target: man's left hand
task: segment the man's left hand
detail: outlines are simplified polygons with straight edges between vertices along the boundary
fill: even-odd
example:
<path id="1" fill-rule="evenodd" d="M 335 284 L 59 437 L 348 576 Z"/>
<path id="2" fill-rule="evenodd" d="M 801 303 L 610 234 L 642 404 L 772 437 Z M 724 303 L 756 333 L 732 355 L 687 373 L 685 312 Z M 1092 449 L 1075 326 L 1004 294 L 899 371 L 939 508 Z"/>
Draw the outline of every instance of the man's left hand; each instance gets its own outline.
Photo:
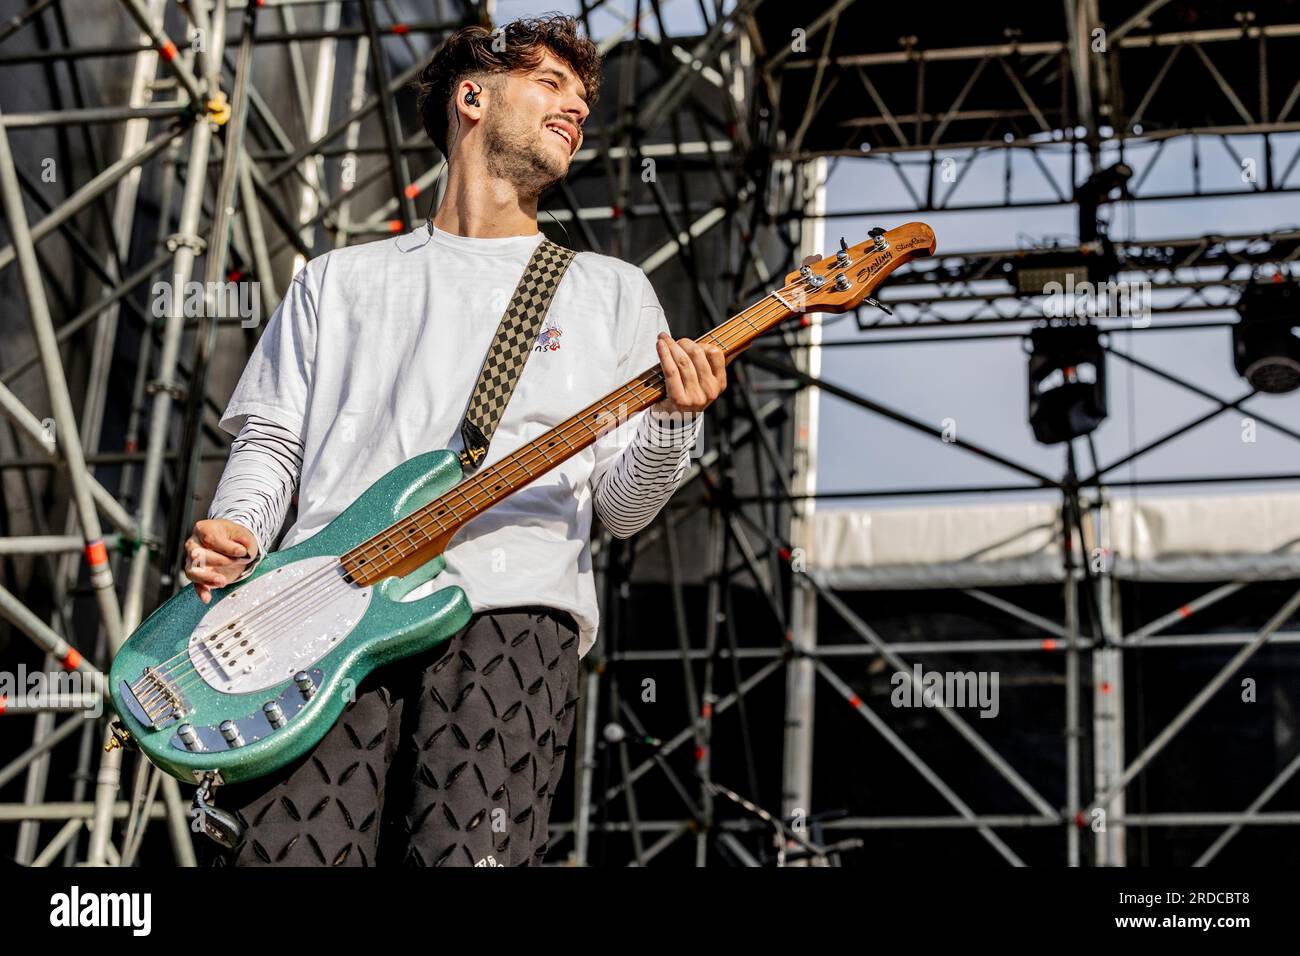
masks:
<path id="1" fill-rule="evenodd" d="M 688 338 L 682 338 L 675 341 L 666 333 L 660 331 L 657 346 L 666 384 L 666 397 L 652 406 L 653 410 L 663 413 L 699 413 L 708 407 L 726 387 L 726 356 L 718 346 L 710 343 L 702 344 Z"/>

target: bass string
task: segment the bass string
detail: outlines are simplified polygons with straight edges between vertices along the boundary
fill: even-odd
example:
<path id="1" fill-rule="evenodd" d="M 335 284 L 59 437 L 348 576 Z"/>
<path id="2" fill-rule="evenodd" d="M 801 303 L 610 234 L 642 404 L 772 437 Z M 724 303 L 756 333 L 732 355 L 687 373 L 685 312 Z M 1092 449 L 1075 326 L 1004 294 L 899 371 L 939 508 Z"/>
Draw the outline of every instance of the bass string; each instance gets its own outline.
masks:
<path id="1" fill-rule="evenodd" d="M 279 609 L 278 598 L 268 602 L 262 607 L 250 612 L 246 618 L 236 618 L 230 622 L 222 625 L 221 629 L 232 629 L 233 625 L 238 624 L 240 629 L 249 626 L 263 616 L 274 612 Z M 306 575 L 297 585 L 297 589 L 318 584 L 320 579 L 327 577 L 329 572 L 340 567 L 336 561 Z M 165 676 L 169 672 L 165 669 L 173 663 L 187 656 L 187 651 L 182 651 L 162 662 L 154 668 L 155 672 Z M 297 591 L 287 597 L 295 598 L 303 595 L 303 591 Z M 308 590 L 305 595 L 310 596 L 313 592 Z M 143 678 L 136 683 L 143 683 Z"/>
<path id="2" fill-rule="evenodd" d="M 219 640 L 233 639 L 236 633 L 242 636 L 246 631 L 249 635 L 241 645 L 254 650 L 268 647 L 277 636 L 271 633 L 262 639 L 254 628 L 278 627 L 300 610 L 329 594 L 331 589 L 344 581 L 339 564 L 333 563 L 309 575 L 305 580 L 334 572 L 338 575 L 333 580 L 315 584 L 309 589 L 291 591 L 284 601 L 268 601 L 273 607 L 262 614 L 251 615 L 255 623 L 242 625 L 240 629 Z M 169 688 L 181 689 L 188 675 L 182 672 L 187 668 L 202 676 L 213 671 L 210 661 L 195 665 L 190 655 L 190 643 L 185 649 L 167 660 L 168 667 L 155 669 L 160 676 L 170 681 L 169 687 L 153 687 L 145 696 L 140 698 L 142 705 L 147 707 L 162 700 Z M 215 635 L 230 629 L 230 624 L 224 624 L 216 631 L 205 637 L 204 641 L 211 641 Z M 350 594 L 351 588 L 339 589 L 339 594 Z"/>
<path id="3" fill-rule="evenodd" d="M 285 598 L 279 598 L 250 615 L 240 627 L 240 632 L 251 625 L 260 616 L 264 618 L 268 613 L 282 610 L 289 613 L 300 608 L 328 589 L 328 584 L 323 588 L 317 583 L 305 592 L 300 589 L 314 577 L 320 576 L 329 571 L 342 566 L 341 561 L 337 564 L 332 564 L 311 575 L 298 585 L 289 596 L 290 604 L 284 605 Z M 778 292 L 787 292 L 794 288 L 798 282 L 786 286 L 776 292 L 770 293 L 766 296 L 764 301 L 739 314 L 736 318 L 741 318 L 746 324 L 753 325 L 745 315 L 752 310 L 760 322 L 769 319 L 783 310 L 790 311 L 788 305 L 779 298 Z M 502 471 L 502 477 L 509 481 L 514 480 L 507 476 L 509 471 L 513 469 L 522 469 L 525 475 L 530 474 L 532 464 L 539 460 L 550 462 L 549 458 L 539 447 L 531 452 L 517 458 L 513 458 L 501 463 L 508 467 Z M 477 507 L 472 496 L 476 490 L 461 488 L 451 489 L 452 494 L 457 494 L 472 506 Z M 741 330 L 739 335 L 732 341 L 724 343 L 720 337 L 713 343 L 722 345 L 724 351 L 744 339 L 748 332 Z M 358 551 L 364 551 L 378 546 L 378 542 L 372 540 L 354 549 L 341 557 L 346 557 Z M 187 651 L 183 651 L 164 662 L 164 666 L 184 657 L 183 663 L 189 660 Z M 258 646 L 265 648 L 279 635 L 272 634 L 264 638 Z M 651 385 L 648 381 L 645 386 L 657 390 L 662 387 L 662 373 L 659 374 L 660 384 Z M 421 523 L 421 519 L 416 518 L 415 525 L 423 533 L 428 533 Z M 433 524 L 437 526 L 438 531 L 444 530 L 441 520 L 435 519 Z M 773 306 L 777 307 L 773 311 L 763 314 L 759 311 Z M 862 260 L 851 260 L 848 268 Z M 767 303 L 766 298 L 774 298 L 775 302 Z M 276 620 L 280 619 L 284 615 L 276 613 Z M 713 337 L 715 333 L 710 333 L 705 340 Z M 392 528 L 380 533 L 387 534 Z M 596 414 L 601 412 L 598 404 Z M 232 626 L 228 624 L 224 626 L 228 629 Z M 488 492 L 489 503 L 492 497 Z M 551 462 L 549 466 L 553 467 L 555 463 Z M 563 439 L 567 445 L 567 439 Z"/>
<path id="4" fill-rule="evenodd" d="M 331 586 L 327 580 L 323 585 L 317 584 L 305 590 L 301 583 L 288 597 L 288 602 L 273 600 L 244 620 L 237 618 L 221 627 L 217 633 L 228 631 L 228 639 L 242 638 L 238 648 L 248 648 L 248 654 L 259 648 L 265 649 L 281 635 L 273 633 L 262 637 L 253 626 L 261 630 L 281 624 L 296 611 L 310 605 Z M 220 673 L 220 661 L 202 660 L 196 665 L 188 652 L 180 652 L 167 662 L 170 666 L 158 670 L 167 679 L 187 666 L 193 671 L 175 678 L 171 689 L 182 690 L 194 684 L 196 678 L 206 680 L 211 674 Z M 149 696 L 141 698 L 146 710 L 166 699 L 167 688 L 153 688 Z M 304 580 L 309 580 L 341 566 L 333 563 Z M 212 652 L 222 649 L 220 643 Z M 551 461 L 547 456 L 541 455 L 544 460 Z M 467 500 L 474 501 L 466 495 Z"/>
<path id="5" fill-rule="evenodd" d="M 304 591 L 306 583 L 327 574 L 332 570 L 341 570 L 341 564 L 331 564 L 310 575 L 297 585 L 286 599 L 274 599 L 244 619 L 237 618 L 221 627 L 220 631 L 229 631 L 231 639 L 237 634 L 244 637 L 239 646 L 253 650 L 267 647 L 280 636 L 273 633 L 263 637 L 253 630 L 254 625 L 264 630 L 268 626 L 278 626 L 295 612 L 305 607 L 329 590 L 332 581 L 315 582 Z M 195 676 L 201 679 L 220 671 L 218 662 L 203 662 L 196 666 L 186 650 L 175 655 L 158 670 L 163 677 L 169 678 L 187 665 L 193 670 L 175 679 L 174 688 L 178 690 L 193 685 Z M 166 690 L 155 688 L 149 697 L 142 699 L 142 703 L 146 708 L 162 701 L 166 695 Z M 472 503 L 473 499 L 466 494 L 466 499 Z M 542 460 L 548 460 L 544 454 Z"/>
<path id="6" fill-rule="evenodd" d="M 173 682 L 173 687 L 180 692 L 200 682 L 205 682 L 211 675 L 221 673 L 221 663 L 214 660 L 201 661 L 197 666 L 186 656 L 191 667 Z M 323 611 L 332 604 L 346 597 L 352 592 L 352 588 L 343 588 L 331 593 L 327 590 L 322 594 L 318 594 L 315 609 L 318 613 Z M 290 632 L 281 631 L 267 637 L 260 647 L 264 650 Z M 149 704 L 157 704 L 160 698 L 156 694 Z"/>
<path id="7" fill-rule="evenodd" d="M 301 591 L 303 585 L 301 582 L 290 596 L 290 605 L 286 610 L 290 612 L 308 604 L 325 589 L 316 586 L 315 590 Z M 513 459 L 508 462 L 509 469 L 523 469 L 525 475 L 530 474 L 531 466 L 538 460 L 549 461 L 548 456 L 538 448 L 531 453 L 527 453 L 517 459 Z M 265 615 L 279 609 L 272 606 L 278 604 L 285 599 L 279 599 L 279 601 L 268 602 L 268 605 L 260 609 L 239 625 L 239 631 L 242 635 L 252 624 L 252 621 L 259 616 L 265 617 Z M 192 677 L 196 675 L 201 678 L 203 674 L 193 663 L 190 659 L 186 650 L 173 656 L 167 663 L 183 658 L 178 665 L 174 665 L 166 676 L 176 671 L 178 667 L 188 663 L 194 672 L 194 675 L 184 675 Z M 779 298 L 773 303 L 761 304 L 764 309 L 773 305 L 778 306 L 775 310 L 766 314 L 759 314 L 759 305 L 745 312 L 754 311 L 759 321 L 763 321 L 777 314 L 784 308 L 789 311 Z M 241 646 L 251 646 L 255 648 L 260 647 L 264 649 L 280 635 L 272 634 L 260 639 L 255 637 L 247 638 L 245 642 L 241 642 Z M 474 501 L 471 496 L 474 492 L 462 489 L 451 489 L 456 492 L 470 504 L 474 506 Z M 743 339 L 748 333 L 740 329 L 740 334 L 732 341 L 728 342 L 723 346 L 725 350 Z M 164 696 L 164 691 L 156 691 L 152 703 Z M 317 575 L 330 570 L 341 565 L 330 565 L 315 574 Z M 436 530 L 444 530 L 441 520 L 435 519 L 433 523 L 438 526 Z M 233 630 L 233 625 L 241 619 L 222 626 L 228 630 Z M 645 386 L 657 390 L 663 386 L 661 384 L 652 386 L 647 382 Z M 503 471 L 501 477 L 508 481 L 512 479 L 507 476 L 507 472 Z M 286 615 L 282 614 L 276 614 L 277 623 Z M 428 534 L 425 528 L 417 523 L 423 533 Z M 362 545 L 361 549 L 374 546 L 374 543 L 367 545 Z M 788 291 L 792 286 L 788 286 L 779 291 Z M 744 319 L 746 324 L 753 325 L 748 319 Z M 600 414 L 600 408 L 598 404 L 596 414 Z M 714 344 L 722 344 L 722 340 L 720 340 Z M 184 676 L 177 680 L 185 680 Z M 186 686 L 194 682 L 190 680 Z M 746 313 L 741 313 L 742 318 Z M 706 339 L 712 336 L 705 336 Z M 180 687 L 179 683 L 175 686 Z M 268 623 L 264 621 L 260 623 Z M 257 643 L 253 643 L 256 639 Z"/>
<path id="8" fill-rule="evenodd" d="M 380 558 L 385 564 L 373 563 L 364 573 L 371 576 L 380 576 L 409 556 L 409 552 L 391 556 L 385 553 L 392 543 L 376 540 L 394 534 L 402 535 L 409 545 L 415 532 L 428 543 L 464 519 L 446 499 L 453 494 L 463 499 L 463 504 L 478 513 L 507 497 L 524 484 L 585 448 L 590 442 L 577 446 L 564 435 L 564 429 L 557 429 L 548 444 L 560 442 L 568 449 L 557 457 L 555 452 L 547 452 L 538 447 L 528 460 L 524 457 L 504 460 L 490 473 L 479 476 L 473 489 L 455 488 L 378 535 L 341 556 L 342 560 L 358 562 Z M 505 494 L 484 490 L 484 484 L 495 480 L 497 489 L 504 485 L 516 486 Z M 378 555 L 359 556 L 382 545 L 382 551 Z M 655 391 L 662 387 L 648 382 L 639 387 Z M 541 472 L 533 473 L 533 466 L 540 463 L 545 465 Z M 445 518 L 439 516 L 449 508 L 454 512 Z M 599 417 L 603 412 L 598 410 L 591 413 Z M 435 514 L 433 509 L 440 504 L 441 508 Z"/>
<path id="9" fill-rule="evenodd" d="M 279 636 L 273 633 L 263 638 L 251 629 L 254 625 L 262 630 L 282 624 L 287 617 L 309 605 L 320 595 L 328 591 L 332 582 L 326 581 L 322 583 L 316 582 L 306 591 L 300 583 L 288 597 L 288 604 L 274 599 L 247 620 L 236 619 L 222 626 L 221 630 L 230 632 L 230 637 L 242 636 L 239 646 L 250 651 L 267 646 Z M 431 532 L 423 526 L 423 521 L 416 524 L 420 531 L 428 538 L 446 529 L 441 521 L 435 519 L 434 524 L 438 526 Z M 542 453 L 540 457 L 552 467 L 559 462 Z M 166 674 L 175 673 L 186 661 L 182 660 L 172 667 Z M 471 496 L 473 492 L 461 493 L 470 504 L 477 504 Z M 341 561 L 339 565 L 329 565 L 314 576 L 341 566 Z M 195 670 L 203 677 L 204 670 L 202 664 L 195 666 Z M 531 463 L 523 466 L 526 474 L 531 474 Z M 207 673 L 216 671 L 216 666 L 208 666 Z M 512 480 L 502 471 L 501 480 Z M 341 560 L 348 558 L 346 553 Z"/>
<path id="10" fill-rule="evenodd" d="M 537 477 L 531 474 L 531 463 L 525 467 L 521 465 L 523 455 L 519 459 L 509 458 L 504 460 L 496 467 L 502 469 L 499 476 L 496 471 L 480 476 L 475 482 L 468 482 L 449 491 L 448 495 L 457 495 L 465 499 L 465 503 L 476 509 L 481 509 L 486 505 L 493 503 L 493 492 L 482 492 L 486 497 L 486 502 L 476 502 L 472 496 L 479 493 L 478 489 L 486 479 L 500 477 L 508 483 L 513 483 L 521 478 Z M 395 531 L 401 531 L 403 526 L 413 526 L 430 541 L 438 533 L 445 530 L 442 519 L 434 518 L 432 522 L 434 527 L 430 529 L 424 525 L 424 518 L 420 517 L 421 512 L 429 512 L 439 501 L 435 501 L 366 542 L 346 553 L 342 558 L 350 558 L 379 547 L 383 542 L 378 539 Z M 635 387 L 656 391 L 663 386 L 662 372 L 655 370 L 657 381 L 647 381 L 637 386 L 635 382 L 624 385 L 624 390 Z M 614 400 L 611 396 L 596 405 L 591 414 L 598 417 L 607 413 L 611 409 L 603 407 Z M 551 466 L 555 464 L 546 453 L 538 448 L 533 460 L 539 459 Z M 557 430 L 562 441 L 575 452 L 581 449 L 574 449 L 568 439 L 563 436 L 562 428 Z M 524 467 L 524 475 L 507 475 L 508 470 Z M 735 341 L 724 346 L 724 350 L 742 340 L 747 333 L 743 332 Z M 759 303 L 734 318 L 743 318 L 747 312 L 758 310 Z M 779 307 L 776 311 L 760 317 L 760 322 L 780 312 Z M 706 341 L 716 333 L 710 333 L 699 341 Z M 777 291 L 782 292 L 789 291 L 791 285 Z M 529 444 L 535 445 L 546 435 Z M 749 319 L 744 319 L 745 323 L 753 326 Z M 474 488 L 466 488 L 473 483 Z M 398 562 L 393 561 L 388 566 Z"/>
<path id="11" fill-rule="evenodd" d="M 532 467 L 540 461 L 551 467 L 558 463 L 535 443 L 534 447 L 502 463 L 503 469 L 493 477 L 512 484 L 521 477 L 536 477 L 532 474 Z M 448 526 L 442 519 L 430 518 L 429 510 L 435 505 L 435 501 L 403 521 L 407 528 L 415 527 L 427 538 L 431 539 L 438 533 L 448 530 Z M 481 510 L 491 502 L 491 493 L 486 493 L 488 501 L 478 502 L 474 496 L 480 492 L 476 488 L 468 488 L 467 483 L 448 492 L 460 497 L 468 504 Z M 346 559 L 360 552 L 379 546 L 381 537 L 390 533 L 401 524 L 390 528 L 378 535 L 368 544 L 364 544 L 343 555 L 341 559 Z M 662 382 L 655 384 L 646 381 L 640 387 L 657 393 L 662 387 Z M 593 414 L 600 415 L 603 410 L 599 404 Z M 561 435 L 561 440 L 571 447 L 571 443 Z M 761 317 L 766 319 L 780 310 Z M 512 473 L 522 471 L 520 477 Z"/>
<path id="12" fill-rule="evenodd" d="M 255 619 L 277 611 L 282 612 L 274 614 L 277 624 L 288 614 L 307 605 L 328 588 L 328 581 L 323 588 L 316 584 L 314 591 L 310 589 L 304 592 L 302 588 L 306 581 L 332 569 L 341 566 L 341 561 L 339 565 L 330 565 L 301 582 L 289 596 L 289 605 L 283 605 L 283 598 L 269 602 L 242 622 L 238 618 L 222 627 L 227 630 L 234 630 L 234 624 L 239 624 L 238 631 L 242 634 L 252 625 Z M 511 469 L 523 469 L 525 476 L 531 472 L 531 466 L 539 459 L 543 461 L 550 461 L 549 457 L 538 448 L 531 453 L 527 453 L 517 459 L 513 459 L 508 462 L 508 469 L 502 472 L 501 477 L 507 481 L 513 480 L 506 473 Z M 179 661 L 171 667 L 164 676 L 170 677 L 179 667 L 188 663 L 194 672 L 194 675 L 184 675 L 192 677 L 196 675 L 201 678 L 205 675 L 195 666 L 189 657 L 188 649 L 175 655 L 163 664 L 164 665 Z M 265 649 L 279 635 L 271 634 L 264 638 L 253 637 L 247 638 L 241 643 L 241 647 L 246 646 Z M 762 308 L 772 305 L 779 306 L 776 310 L 765 315 L 760 315 L 757 311 L 758 305 L 745 312 L 754 311 L 759 320 L 763 321 L 780 312 L 784 305 L 778 298 L 775 303 L 769 303 Z M 474 491 L 463 489 L 452 489 L 452 493 L 458 493 L 471 507 L 475 505 L 472 495 Z M 739 336 L 735 340 L 724 345 L 724 349 L 730 347 L 744 338 L 747 332 L 741 331 Z M 166 695 L 164 691 L 156 690 L 150 703 L 154 703 Z M 436 531 L 444 530 L 441 520 L 435 519 L 433 523 L 437 525 Z M 657 390 L 662 388 L 662 384 L 651 385 L 647 382 L 644 387 L 648 387 Z M 428 531 L 417 521 L 417 527 L 427 535 Z M 362 545 L 360 550 L 375 546 L 374 542 L 367 545 Z M 598 404 L 596 414 L 600 414 L 601 409 Z M 788 286 L 779 291 L 788 291 L 790 287 Z M 180 684 L 176 683 L 176 688 L 180 690 Z M 266 619 L 261 624 L 270 623 Z M 745 323 L 752 325 L 746 318 Z M 720 340 L 714 344 L 722 344 Z M 177 680 L 185 680 L 184 676 Z M 741 313 L 742 318 L 746 313 Z M 567 445 L 567 439 L 563 439 Z M 190 681 L 186 686 L 194 682 Z M 209 673 L 213 670 L 209 668 Z"/>
<path id="13" fill-rule="evenodd" d="M 237 635 L 244 638 L 239 646 L 255 649 L 259 646 L 257 636 L 250 630 L 255 624 L 260 627 L 281 623 L 286 616 L 310 604 L 316 596 L 329 588 L 331 582 L 311 581 L 337 567 L 341 567 L 341 561 L 350 556 L 350 552 L 342 556 L 339 565 L 330 565 L 308 576 L 287 596 L 288 604 L 274 599 L 245 619 L 237 618 L 222 626 L 220 630 L 229 631 L 231 639 Z M 176 655 L 165 663 L 171 665 L 168 669 L 160 671 L 164 677 L 169 677 L 188 661 L 188 655 L 183 653 Z M 433 524 L 437 526 L 431 530 L 427 528 L 422 518 L 415 526 L 430 540 L 440 531 L 446 530 L 441 520 L 434 519 Z M 476 492 L 461 490 L 460 494 L 469 504 L 481 507 L 471 496 Z M 556 462 L 544 454 L 540 458 L 553 466 Z M 263 639 L 268 642 L 275 639 L 275 634 Z M 155 696 L 160 698 L 165 695 L 160 691 L 155 691 Z M 390 528 L 380 534 L 387 535 L 394 529 Z M 509 481 L 503 471 L 500 477 Z M 573 446 L 565 438 L 565 445 Z M 201 666 L 195 668 L 202 674 Z"/>
<path id="14" fill-rule="evenodd" d="M 228 630 L 235 630 L 237 625 L 241 633 L 250 626 L 258 617 L 277 611 L 276 601 L 272 601 L 243 619 L 237 618 L 222 627 Z M 309 585 L 313 578 L 320 578 L 328 573 L 335 565 L 330 565 L 311 575 L 298 584 L 294 594 L 290 595 L 290 599 L 301 598 L 301 600 L 293 600 L 294 607 L 300 607 L 314 596 L 313 591 L 302 592 L 302 588 Z M 175 667 L 189 659 L 187 652 L 180 652 L 162 663 L 156 670 L 163 676 L 167 676 L 174 671 Z M 533 461 L 523 464 L 530 457 L 526 455 L 514 460 L 506 462 L 510 469 L 523 468 L 525 475 L 529 473 L 534 462 L 538 458 L 549 461 L 548 456 L 536 449 L 537 454 L 532 455 Z M 465 502 L 473 507 L 479 507 L 473 496 L 478 492 L 463 485 L 457 488 L 451 489 L 449 493 L 460 496 Z M 373 540 L 354 549 L 341 557 L 345 558 L 352 554 L 378 546 L 378 542 Z M 433 523 L 435 525 L 434 534 L 445 529 L 442 521 L 435 519 Z M 662 387 L 662 377 L 660 374 L 660 384 L 652 385 L 646 382 L 642 387 L 649 387 L 656 390 Z M 745 312 L 757 310 L 761 307 L 766 308 L 774 303 L 760 303 Z M 760 321 L 764 321 L 781 310 L 758 316 Z M 417 526 L 422 532 L 431 537 L 428 530 L 421 524 L 417 522 Z M 382 532 L 376 538 L 391 532 L 394 528 L 390 528 Z M 566 445 L 571 446 L 567 438 L 562 438 Z M 788 286 L 779 291 L 787 291 L 793 286 Z M 171 671 L 166 670 L 169 664 L 173 666 Z M 506 478 L 506 471 L 502 471 L 502 477 Z M 754 325 L 746 319 L 746 324 Z M 731 347 L 732 342 L 723 347 Z M 513 476 L 505 479 L 513 481 Z M 781 304 L 778 299 L 776 304 Z M 742 318 L 746 313 L 741 313 Z M 741 338 L 746 334 L 742 333 Z"/>

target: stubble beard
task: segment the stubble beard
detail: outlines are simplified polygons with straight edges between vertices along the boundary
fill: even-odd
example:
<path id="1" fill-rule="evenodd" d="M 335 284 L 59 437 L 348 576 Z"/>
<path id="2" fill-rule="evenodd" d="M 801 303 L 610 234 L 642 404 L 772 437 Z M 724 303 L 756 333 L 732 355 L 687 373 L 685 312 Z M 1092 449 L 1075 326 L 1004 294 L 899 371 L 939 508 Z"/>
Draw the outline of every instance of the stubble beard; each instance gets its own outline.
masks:
<path id="1" fill-rule="evenodd" d="M 528 129 L 517 113 L 498 110 L 489 114 L 486 141 L 486 157 L 489 174 L 514 184 L 521 197 L 535 200 L 547 189 L 562 180 L 567 172 L 567 165 L 545 146 L 540 137 L 545 134 L 537 130 Z"/>

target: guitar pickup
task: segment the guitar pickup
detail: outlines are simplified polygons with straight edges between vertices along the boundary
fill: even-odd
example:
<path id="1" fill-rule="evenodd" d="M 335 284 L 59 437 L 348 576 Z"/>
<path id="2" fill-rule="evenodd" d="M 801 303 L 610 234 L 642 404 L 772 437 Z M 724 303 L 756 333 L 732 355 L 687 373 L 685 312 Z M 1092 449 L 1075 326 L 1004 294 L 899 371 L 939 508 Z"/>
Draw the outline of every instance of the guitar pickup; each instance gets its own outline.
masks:
<path id="1" fill-rule="evenodd" d="M 199 638 L 196 642 L 205 653 L 206 657 L 220 668 L 225 679 L 234 680 L 238 675 L 249 673 L 260 665 L 266 657 L 265 652 L 235 625 L 225 625 L 214 632 Z"/>

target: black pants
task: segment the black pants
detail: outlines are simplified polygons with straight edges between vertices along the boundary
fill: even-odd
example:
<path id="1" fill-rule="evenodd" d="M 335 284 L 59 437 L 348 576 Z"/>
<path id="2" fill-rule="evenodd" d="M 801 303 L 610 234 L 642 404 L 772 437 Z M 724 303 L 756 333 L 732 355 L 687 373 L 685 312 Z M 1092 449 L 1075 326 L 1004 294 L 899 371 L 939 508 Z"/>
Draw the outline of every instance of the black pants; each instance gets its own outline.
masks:
<path id="1" fill-rule="evenodd" d="M 210 866 L 449 866 L 536 865 L 546 853 L 549 812 L 574 724 L 578 691 L 578 632 L 569 614 L 540 606 L 478 613 L 452 638 L 430 651 L 380 668 L 358 684 L 355 697 L 316 748 L 273 775 L 216 789 L 216 806 L 236 813 L 247 828 L 240 844 L 229 850 L 200 835 L 199 863 Z"/>

